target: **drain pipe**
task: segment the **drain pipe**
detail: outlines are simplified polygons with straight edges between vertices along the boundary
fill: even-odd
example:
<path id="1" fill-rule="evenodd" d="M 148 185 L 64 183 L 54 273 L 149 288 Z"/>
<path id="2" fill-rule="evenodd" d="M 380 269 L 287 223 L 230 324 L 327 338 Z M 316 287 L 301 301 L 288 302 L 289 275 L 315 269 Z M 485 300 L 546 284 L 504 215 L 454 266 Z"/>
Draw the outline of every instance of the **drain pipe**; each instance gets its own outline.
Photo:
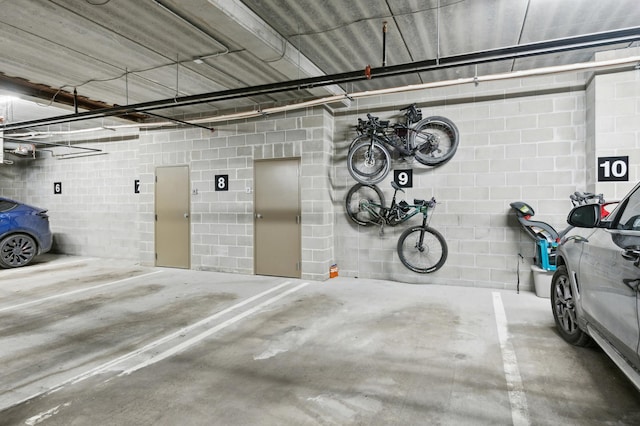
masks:
<path id="1" fill-rule="evenodd" d="M 387 25 L 387 21 L 383 21 L 383 32 L 382 61 L 382 67 L 386 67 L 387 63 L 386 54 L 386 45 Z"/>

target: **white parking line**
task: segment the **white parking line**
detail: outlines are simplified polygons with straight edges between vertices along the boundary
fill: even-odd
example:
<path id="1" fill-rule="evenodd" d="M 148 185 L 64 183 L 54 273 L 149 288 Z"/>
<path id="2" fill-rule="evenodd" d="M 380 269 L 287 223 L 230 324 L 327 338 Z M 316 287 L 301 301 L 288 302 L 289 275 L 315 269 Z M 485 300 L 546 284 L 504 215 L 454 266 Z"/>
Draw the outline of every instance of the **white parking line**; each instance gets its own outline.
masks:
<path id="1" fill-rule="evenodd" d="M 176 338 L 184 335 L 194 329 L 218 318 L 228 313 L 282 288 L 291 283 L 288 281 L 247 299 L 195 323 L 177 330 L 177 331 L 150 343 L 139 349 L 132 351 L 109 362 L 105 363 L 70 380 L 71 383 L 77 383 L 95 375 L 102 373 L 127 360 L 136 357 Z"/>
<path id="2" fill-rule="evenodd" d="M 119 376 L 126 375 L 146 367 L 178 353 L 185 349 L 198 343 L 206 338 L 239 321 L 249 316 L 267 306 L 308 285 L 310 283 L 303 283 L 259 304 L 252 308 L 216 326 L 189 339 L 184 342 L 141 363 L 122 372 Z"/>
<path id="3" fill-rule="evenodd" d="M 526 426 L 530 425 L 530 420 L 527 401 L 514 349 L 508 334 L 508 326 L 506 315 L 500 293 L 493 291 L 493 300 L 498 336 L 503 360 L 503 364 L 511 408 L 512 420 L 514 426 Z"/>
<path id="4" fill-rule="evenodd" d="M 62 293 L 39 299 L 34 300 L 27 302 L 2 308 L 0 308 L 0 312 L 4 312 L 17 309 L 36 304 L 76 294 L 101 288 L 117 284 L 131 280 L 148 276 L 162 272 L 161 269 L 160 271 L 156 271 L 123 279 L 102 284 L 90 287 L 75 290 L 64 293 Z"/>
<path id="5" fill-rule="evenodd" d="M 67 385 L 77 383 L 107 371 L 120 364 L 132 358 L 136 357 L 176 338 L 183 336 L 190 331 L 254 301 L 291 284 L 292 283 L 288 281 L 249 298 L 195 323 L 148 344 L 141 348 L 128 353 L 113 360 L 102 364 L 85 372 L 65 380 L 58 384 L 24 398 L 6 407 L 0 409 L 4 409 L 24 403 L 38 397 L 62 390 Z M 276 296 L 214 327 L 183 343 L 131 368 L 127 370 L 127 373 L 138 370 L 168 357 L 200 341 L 206 337 L 254 313 L 268 305 L 277 301 L 309 284 L 303 283 Z M 189 341 L 190 345 L 184 345 Z"/>
<path id="6" fill-rule="evenodd" d="M 32 272 L 48 268 L 66 266 L 78 263 L 93 261 L 97 260 L 97 258 L 81 258 L 81 259 L 59 262 L 46 262 L 39 264 L 32 265 L 25 267 L 9 269 L 4 269 L 0 270 L 2 278 L 12 275 L 26 274 Z"/>

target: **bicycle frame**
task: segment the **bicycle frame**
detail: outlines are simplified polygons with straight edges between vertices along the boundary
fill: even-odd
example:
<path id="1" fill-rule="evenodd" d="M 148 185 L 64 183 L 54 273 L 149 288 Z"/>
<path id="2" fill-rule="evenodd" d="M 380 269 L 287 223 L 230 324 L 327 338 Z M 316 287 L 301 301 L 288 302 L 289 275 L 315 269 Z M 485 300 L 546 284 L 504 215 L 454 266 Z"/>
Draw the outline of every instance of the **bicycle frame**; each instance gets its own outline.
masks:
<path id="1" fill-rule="evenodd" d="M 348 191 L 345 202 L 347 214 L 351 220 L 360 226 L 380 225 L 380 234 L 384 234 L 384 225 L 396 226 L 407 221 L 418 214 L 422 214 L 422 224 L 410 226 L 401 233 L 396 246 L 399 258 L 404 265 L 412 271 L 420 273 L 432 273 L 443 266 L 448 254 L 446 240 L 438 231 L 428 226 L 428 222 L 431 216 L 430 212 L 436 205 L 435 197 L 430 200 L 415 199 L 412 205 L 403 200 L 397 203 L 396 198 L 398 191 L 405 192 L 396 182 L 392 180 L 391 185 L 395 190 L 390 207 L 386 207 L 382 192 L 374 185 L 360 183 L 354 186 Z"/>
<path id="2" fill-rule="evenodd" d="M 356 128 L 358 133 L 362 136 L 367 136 L 371 138 L 371 146 L 376 142 L 388 146 L 406 156 L 412 155 L 415 149 L 409 137 L 409 132 L 416 131 L 411 126 L 422 119 L 422 114 L 420 110 L 416 108 L 415 103 L 401 110 L 407 110 L 404 115 L 406 119 L 404 123 L 396 123 L 392 126 L 389 126 L 389 121 L 381 121 L 367 113 L 368 122 L 358 118 L 359 125 Z M 356 138 L 351 145 L 352 146 L 358 138 Z"/>
<path id="3" fill-rule="evenodd" d="M 413 105 L 405 108 L 404 123 L 400 122 L 390 126 L 390 122 L 381 120 L 367 113 L 367 120 L 358 119 L 358 124 L 356 128 L 358 135 L 351 143 L 347 155 L 347 165 L 349 172 L 356 181 L 365 184 L 376 184 L 387 176 L 391 168 L 391 153 L 398 153 L 406 159 L 414 160 L 423 165 L 433 167 L 444 164 L 455 154 L 459 141 L 459 133 L 454 123 L 445 117 L 435 116 L 423 118 L 420 110 Z"/>
<path id="4" fill-rule="evenodd" d="M 421 213 L 423 214 L 423 226 L 427 226 L 428 211 L 435 206 L 435 201 L 433 198 L 429 201 L 423 200 L 414 200 L 414 204 L 409 204 L 405 202 L 402 204 L 404 200 L 399 203 L 396 202 L 397 191 L 405 192 L 404 191 L 394 180 L 391 184 L 394 189 L 394 194 L 389 208 L 365 199 L 360 202 L 360 209 L 367 212 L 377 219 L 374 223 L 379 223 L 385 225 L 395 226 L 405 222 L 415 216 Z"/>
<path id="5" fill-rule="evenodd" d="M 393 226 L 403 223 L 420 213 L 423 213 L 424 217 L 423 224 L 426 224 L 427 212 L 422 210 L 423 208 L 427 207 L 423 205 L 415 205 L 407 204 L 406 207 L 414 210 L 405 214 L 396 221 L 391 221 L 389 213 L 394 211 L 393 207 L 385 207 L 376 203 L 373 203 L 368 200 L 362 200 L 359 207 L 364 211 L 366 211 L 379 220 L 377 222 L 388 225 Z"/>

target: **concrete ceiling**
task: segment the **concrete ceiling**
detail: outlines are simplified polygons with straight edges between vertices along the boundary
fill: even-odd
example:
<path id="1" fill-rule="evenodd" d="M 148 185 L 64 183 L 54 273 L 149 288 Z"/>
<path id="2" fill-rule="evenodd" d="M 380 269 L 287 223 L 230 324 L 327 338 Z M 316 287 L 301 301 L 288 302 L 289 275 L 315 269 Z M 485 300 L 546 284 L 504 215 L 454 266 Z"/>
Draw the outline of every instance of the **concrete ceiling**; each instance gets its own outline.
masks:
<path id="1" fill-rule="evenodd" d="M 596 48 L 484 63 L 477 66 L 466 65 L 378 78 L 353 80 L 346 83 L 297 88 L 293 90 L 253 91 L 244 95 L 243 89 L 326 75 L 353 72 L 364 73 L 365 66 L 382 67 L 383 22 L 387 21 L 386 48 L 387 65 L 393 66 L 513 46 L 640 26 L 640 8 L 635 0 L 328 0 L 0 0 L 0 94 L 28 93 L 30 98 L 41 97 L 40 103 L 52 106 L 29 111 L 21 104 L 8 106 L 0 97 L 0 113 L 7 123 L 48 115 L 59 102 L 73 103 L 75 90 L 80 111 L 122 105 L 138 104 L 237 89 L 240 95 L 201 104 L 153 110 L 158 114 L 180 117 L 197 113 L 214 115 L 217 110 L 233 108 L 246 110 L 333 94 L 398 86 L 517 70 L 588 61 Z M 626 48 L 634 42 L 625 42 L 596 49 Z"/>

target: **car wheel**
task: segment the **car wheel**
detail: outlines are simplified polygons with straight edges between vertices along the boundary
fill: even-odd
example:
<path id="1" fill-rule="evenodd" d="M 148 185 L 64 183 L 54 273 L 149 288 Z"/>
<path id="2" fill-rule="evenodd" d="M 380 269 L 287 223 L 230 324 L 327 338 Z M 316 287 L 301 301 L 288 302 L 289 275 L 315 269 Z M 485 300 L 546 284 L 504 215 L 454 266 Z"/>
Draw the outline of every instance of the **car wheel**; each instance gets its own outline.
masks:
<path id="1" fill-rule="evenodd" d="M 24 266 L 31 262 L 37 253 L 37 246 L 33 238 L 23 234 L 13 234 L 0 241 L 0 267 L 7 268 L 12 268 Z"/>
<path id="2" fill-rule="evenodd" d="M 565 341 L 577 346 L 588 346 L 591 342 L 591 337 L 578 327 L 576 304 L 566 266 L 563 265 L 558 267 L 552 278 L 551 289 L 551 301 L 554 319 L 559 333 Z"/>

